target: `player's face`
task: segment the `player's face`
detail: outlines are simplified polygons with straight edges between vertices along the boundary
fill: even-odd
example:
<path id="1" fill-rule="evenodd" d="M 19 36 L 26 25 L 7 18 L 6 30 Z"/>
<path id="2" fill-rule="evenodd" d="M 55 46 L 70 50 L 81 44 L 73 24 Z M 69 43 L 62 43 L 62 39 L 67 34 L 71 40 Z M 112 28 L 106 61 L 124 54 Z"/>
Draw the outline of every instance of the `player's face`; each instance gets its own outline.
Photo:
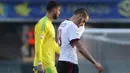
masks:
<path id="1" fill-rule="evenodd" d="M 57 8 L 54 8 L 53 14 L 54 12 L 53 17 L 55 19 L 57 19 L 60 14 L 60 7 L 55 7 Z"/>
<path id="2" fill-rule="evenodd" d="M 79 26 L 81 26 L 85 25 L 85 23 L 89 20 L 89 16 L 85 16 L 87 17 L 85 18 L 82 17 L 80 20 L 80 22 Z"/>

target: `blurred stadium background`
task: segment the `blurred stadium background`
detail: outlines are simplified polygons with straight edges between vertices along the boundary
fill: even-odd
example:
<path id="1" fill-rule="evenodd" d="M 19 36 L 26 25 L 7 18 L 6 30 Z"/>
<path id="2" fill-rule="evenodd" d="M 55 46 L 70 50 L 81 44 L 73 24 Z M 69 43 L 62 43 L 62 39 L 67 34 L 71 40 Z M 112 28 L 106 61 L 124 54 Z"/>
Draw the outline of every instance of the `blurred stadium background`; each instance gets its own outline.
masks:
<path id="1" fill-rule="evenodd" d="M 83 42 L 85 47 L 87 48 L 97 61 L 101 63 L 104 67 L 104 72 L 102 73 L 130 73 L 130 43 L 130 0 L 55 0 L 57 1 L 62 5 L 61 14 L 59 18 L 53 22 L 54 24 L 55 29 L 57 30 L 58 25 L 65 19 L 70 17 L 73 14 L 74 10 L 78 8 L 83 7 L 87 9 L 90 16 L 90 20 L 86 24 L 86 29 L 82 37 Z M 32 52 L 31 56 L 28 57 L 29 52 L 28 45 L 27 40 L 28 42 L 27 34 L 30 27 L 34 27 L 34 26 L 39 19 L 45 15 L 46 10 L 46 5 L 48 1 L 49 0 L 0 0 L 0 73 L 33 73 L 32 70 L 33 54 L 33 50 L 31 50 Z M 93 67 L 91 63 L 86 60 L 79 54 L 79 63 L 80 73 L 97 73 L 96 69 Z"/>

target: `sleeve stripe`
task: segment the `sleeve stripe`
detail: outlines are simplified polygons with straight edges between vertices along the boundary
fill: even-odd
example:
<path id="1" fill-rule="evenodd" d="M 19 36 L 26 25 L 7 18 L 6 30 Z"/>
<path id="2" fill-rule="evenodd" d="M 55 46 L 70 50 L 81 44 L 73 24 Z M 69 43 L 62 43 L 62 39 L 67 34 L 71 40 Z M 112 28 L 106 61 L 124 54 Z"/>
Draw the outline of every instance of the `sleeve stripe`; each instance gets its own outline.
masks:
<path id="1" fill-rule="evenodd" d="M 43 20 L 42 27 L 42 31 L 45 31 L 47 19 L 46 16 Z"/>
<path id="2" fill-rule="evenodd" d="M 75 38 L 77 39 L 72 39 L 70 42 L 70 44 L 72 44 L 76 41 L 81 39 L 79 38 Z"/>

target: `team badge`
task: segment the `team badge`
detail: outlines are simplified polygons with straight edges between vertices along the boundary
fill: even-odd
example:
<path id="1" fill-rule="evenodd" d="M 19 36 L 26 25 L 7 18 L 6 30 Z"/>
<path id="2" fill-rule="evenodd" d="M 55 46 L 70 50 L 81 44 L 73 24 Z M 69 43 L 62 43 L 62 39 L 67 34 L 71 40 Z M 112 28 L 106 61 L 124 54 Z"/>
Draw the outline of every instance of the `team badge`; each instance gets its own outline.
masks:
<path id="1" fill-rule="evenodd" d="M 43 39 L 44 37 L 43 33 L 41 36 L 40 34 L 40 38 Z"/>

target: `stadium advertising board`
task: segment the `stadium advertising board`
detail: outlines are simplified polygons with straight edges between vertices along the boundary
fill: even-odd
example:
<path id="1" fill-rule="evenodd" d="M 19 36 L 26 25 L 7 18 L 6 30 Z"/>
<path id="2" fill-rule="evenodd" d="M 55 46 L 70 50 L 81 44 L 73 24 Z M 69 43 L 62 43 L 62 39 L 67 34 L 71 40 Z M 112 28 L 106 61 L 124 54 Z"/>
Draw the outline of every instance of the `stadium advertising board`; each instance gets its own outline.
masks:
<path id="1" fill-rule="evenodd" d="M 61 10 L 61 14 L 59 18 L 62 19 L 64 19 L 70 17 L 77 8 L 79 8 L 83 7 L 87 9 L 91 19 L 109 19 L 107 18 L 112 19 L 126 19 L 130 18 L 130 0 L 108 0 L 110 1 L 106 0 L 58 0 L 61 4 L 62 6 Z M 47 0 L 18 0 L 20 1 L 16 0 L 1 0 L 0 5 L 0 18 L 25 18 L 29 19 L 27 18 L 33 19 L 33 18 L 37 19 L 35 18 L 40 18 L 45 15 L 46 10 L 45 6 L 46 7 Z M 38 2 L 42 2 L 38 4 L 37 4 Z M 8 3 L 3 3 L 3 2 L 7 2 Z M 20 2 L 22 3 L 19 3 Z"/>

